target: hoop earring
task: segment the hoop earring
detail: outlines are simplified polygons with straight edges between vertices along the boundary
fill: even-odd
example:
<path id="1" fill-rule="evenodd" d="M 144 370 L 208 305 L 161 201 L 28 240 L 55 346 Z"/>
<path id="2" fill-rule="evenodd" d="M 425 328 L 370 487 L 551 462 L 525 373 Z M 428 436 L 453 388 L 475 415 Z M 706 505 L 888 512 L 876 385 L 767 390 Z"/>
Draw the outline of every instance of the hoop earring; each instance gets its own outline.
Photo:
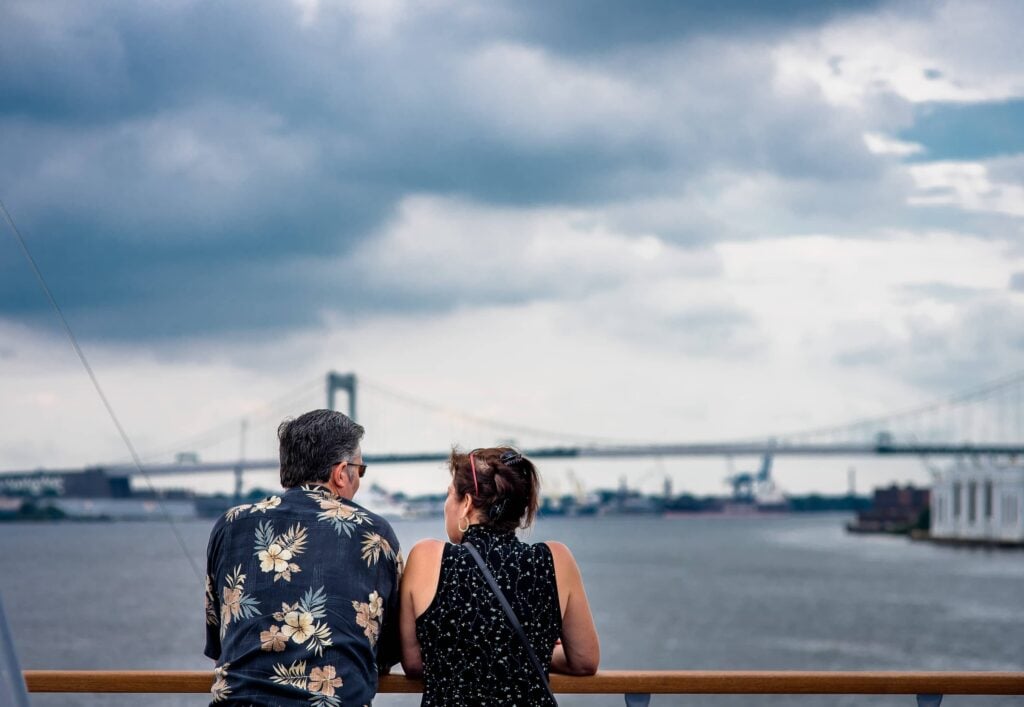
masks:
<path id="1" fill-rule="evenodd" d="M 464 533 L 469 530 L 470 525 L 469 521 L 468 516 L 464 516 L 464 517 L 459 519 L 458 528 L 460 532 Z M 462 520 L 466 520 L 466 526 L 464 529 L 462 526 Z"/>

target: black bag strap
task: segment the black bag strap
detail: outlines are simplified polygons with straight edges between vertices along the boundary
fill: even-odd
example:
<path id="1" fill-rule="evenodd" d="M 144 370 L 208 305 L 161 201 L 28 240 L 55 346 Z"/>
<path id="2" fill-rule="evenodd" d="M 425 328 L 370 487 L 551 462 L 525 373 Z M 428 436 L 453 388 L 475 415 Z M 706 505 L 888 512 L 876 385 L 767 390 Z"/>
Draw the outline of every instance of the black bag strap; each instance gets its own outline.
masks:
<path id="1" fill-rule="evenodd" d="M 539 677 L 553 704 L 557 704 L 544 671 L 513 609 L 485 563 L 479 552 L 472 543 L 465 541 L 461 545 L 465 547 L 480 569 L 488 585 L 497 598 L 508 618 L 509 622 L 523 645 Z"/>

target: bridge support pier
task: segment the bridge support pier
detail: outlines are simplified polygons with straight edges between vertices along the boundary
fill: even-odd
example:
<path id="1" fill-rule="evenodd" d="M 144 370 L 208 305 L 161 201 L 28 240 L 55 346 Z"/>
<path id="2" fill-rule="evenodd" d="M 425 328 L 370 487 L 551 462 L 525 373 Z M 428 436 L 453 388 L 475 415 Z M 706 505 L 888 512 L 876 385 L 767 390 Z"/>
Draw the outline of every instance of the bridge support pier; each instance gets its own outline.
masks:
<path id="1" fill-rule="evenodd" d="M 356 378 L 355 373 L 341 374 L 331 371 L 327 376 L 327 407 L 331 410 L 335 410 L 335 392 L 339 389 L 344 390 L 348 395 L 348 415 L 352 420 L 356 420 L 356 409 L 357 387 Z"/>

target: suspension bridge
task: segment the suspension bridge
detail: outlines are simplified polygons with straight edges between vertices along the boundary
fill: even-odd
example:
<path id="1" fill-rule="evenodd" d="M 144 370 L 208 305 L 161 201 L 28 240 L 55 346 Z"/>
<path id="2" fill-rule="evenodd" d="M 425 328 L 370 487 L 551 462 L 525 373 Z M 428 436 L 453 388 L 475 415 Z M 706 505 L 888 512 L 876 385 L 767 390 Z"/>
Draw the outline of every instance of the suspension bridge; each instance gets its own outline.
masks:
<path id="1" fill-rule="evenodd" d="M 256 429 L 263 440 L 277 440 L 271 431 L 283 417 L 319 406 L 311 396 L 322 396 L 326 386 L 327 405 L 334 410 L 338 391 L 345 393 L 349 415 L 359 420 L 361 411 L 374 420 L 374 430 L 392 415 L 381 411 L 378 405 L 399 403 L 441 421 L 447 429 L 433 432 L 434 438 L 487 440 L 494 444 L 516 441 L 525 454 L 537 459 L 560 459 L 710 457 L 847 457 L 868 456 L 933 458 L 938 457 L 996 458 L 1011 462 L 1024 455 L 1024 371 L 962 393 L 891 413 L 830 426 L 750 439 L 697 442 L 651 443 L 618 440 L 606 441 L 587 435 L 561 433 L 483 417 L 447 408 L 352 374 L 331 373 L 310 382 L 265 406 L 259 413 L 233 420 L 145 455 L 142 466 L 120 462 L 77 468 L 14 470 L 0 474 L 0 488 L 31 478 L 100 469 L 113 476 L 233 473 L 239 490 L 244 471 L 275 470 L 280 466 L 275 455 L 246 457 L 246 439 Z M 363 458 L 370 464 L 406 464 L 445 461 L 448 450 L 368 452 Z M 199 451 L 223 449 L 225 444 L 239 444 L 238 456 L 212 461 L 201 459 Z M 157 461 L 173 454 L 174 461 Z"/>

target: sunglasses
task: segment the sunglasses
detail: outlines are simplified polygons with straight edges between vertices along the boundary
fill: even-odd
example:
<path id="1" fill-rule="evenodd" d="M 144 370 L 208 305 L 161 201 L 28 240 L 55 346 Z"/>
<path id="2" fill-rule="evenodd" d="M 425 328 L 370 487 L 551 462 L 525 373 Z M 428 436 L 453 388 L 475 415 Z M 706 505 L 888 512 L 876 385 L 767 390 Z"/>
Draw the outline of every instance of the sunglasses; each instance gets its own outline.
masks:
<path id="1" fill-rule="evenodd" d="M 339 464 L 343 462 L 347 463 L 347 467 L 354 467 L 358 468 L 358 474 L 359 478 L 363 478 L 367 470 L 368 465 L 364 464 L 360 464 L 352 462 L 347 462 L 345 459 L 335 463 L 335 464 Z"/>

